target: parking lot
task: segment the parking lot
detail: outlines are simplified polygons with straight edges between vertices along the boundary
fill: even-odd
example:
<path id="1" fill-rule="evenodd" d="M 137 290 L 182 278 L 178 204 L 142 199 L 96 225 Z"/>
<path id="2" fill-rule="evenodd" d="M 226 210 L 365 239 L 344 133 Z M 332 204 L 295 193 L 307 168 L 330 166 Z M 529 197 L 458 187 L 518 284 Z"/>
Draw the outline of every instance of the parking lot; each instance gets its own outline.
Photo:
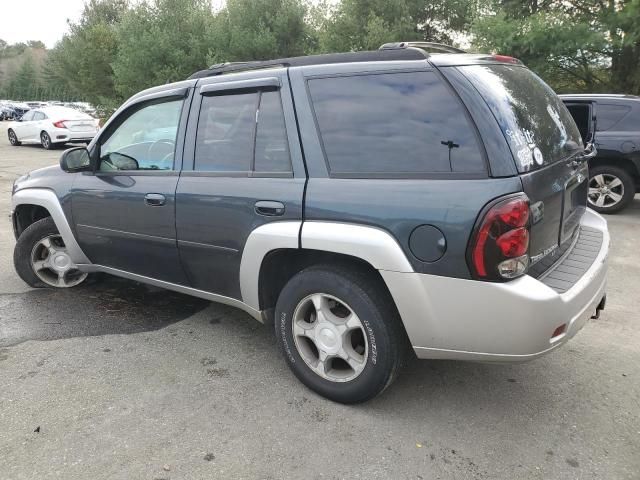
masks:
<path id="1" fill-rule="evenodd" d="M 598 320 L 592 320 L 567 346 L 537 361 L 519 365 L 495 365 L 437 361 L 412 361 L 395 384 L 380 397 L 364 405 L 346 406 L 332 403 L 307 390 L 289 371 L 280 356 L 271 330 L 238 310 L 115 278 L 65 291 L 31 290 L 15 274 L 12 263 L 14 239 L 8 220 L 12 180 L 34 168 L 56 164 L 62 150 L 47 151 L 38 146 L 10 147 L 3 122 L 0 128 L 0 213 L 6 221 L 0 230 L 0 473 L 2 479 L 83 478 L 162 479 L 226 478 L 389 479 L 639 479 L 640 467 L 640 195 L 624 213 L 608 217 L 612 238 L 607 308 Z"/>

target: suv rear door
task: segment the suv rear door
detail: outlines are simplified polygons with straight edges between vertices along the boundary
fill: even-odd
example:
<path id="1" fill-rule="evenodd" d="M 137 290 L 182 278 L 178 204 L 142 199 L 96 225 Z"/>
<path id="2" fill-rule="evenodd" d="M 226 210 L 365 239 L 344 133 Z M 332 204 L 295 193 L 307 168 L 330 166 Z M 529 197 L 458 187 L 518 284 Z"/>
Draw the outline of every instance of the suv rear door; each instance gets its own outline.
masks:
<path id="1" fill-rule="evenodd" d="M 183 265 L 192 287 L 228 297 L 240 299 L 239 269 L 245 241 L 254 229 L 268 222 L 301 220 L 303 193 L 306 176 L 298 138 L 295 115 L 290 94 L 287 70 L 282 68 L 204 78 L 197 83 L 189 121 L 185 152 L 185 165 L 178 184 L 176 218 L 178 246 Z"/>
<path id="2" fill-rule="evenodd" d="M 585 147 L 590 142 L 595 142 L 596 122 L 596 105 L 590 101 L 581 101 L 563 100 L 565 105 L 571 114 L 580 132 Z"/>

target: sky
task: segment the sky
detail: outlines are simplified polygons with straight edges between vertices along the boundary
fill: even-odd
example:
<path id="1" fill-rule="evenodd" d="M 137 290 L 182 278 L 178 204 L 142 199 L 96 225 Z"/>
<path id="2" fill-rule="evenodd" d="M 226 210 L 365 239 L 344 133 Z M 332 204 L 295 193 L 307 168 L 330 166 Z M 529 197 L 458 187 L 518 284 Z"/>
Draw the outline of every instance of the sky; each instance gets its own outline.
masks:
<path id="1" fill-rule="evenodd" d="M 84 0 L 0 0 L 3 20 L 0 24 L 0 38 L 11 44 L 18 42 L 25 42 L 29 40 L 41 40 L 50 49 L 68 30 L 67 19 L 78 21 L 84 5 Z"/>
<path id="2" fill-rule="evenodd" d="M 0 24 L 0 38 L 11 44 L 31 40 L 41 40 L 48 48 L 52 48 L 55 44 L 68 30 L 67 20 L 74 22 L 79 19 L 84 5 L 84 0 L 0 0 L 1 19 Z M 222 0 L 215 0 L 212 4 L 222 3 Z"/>

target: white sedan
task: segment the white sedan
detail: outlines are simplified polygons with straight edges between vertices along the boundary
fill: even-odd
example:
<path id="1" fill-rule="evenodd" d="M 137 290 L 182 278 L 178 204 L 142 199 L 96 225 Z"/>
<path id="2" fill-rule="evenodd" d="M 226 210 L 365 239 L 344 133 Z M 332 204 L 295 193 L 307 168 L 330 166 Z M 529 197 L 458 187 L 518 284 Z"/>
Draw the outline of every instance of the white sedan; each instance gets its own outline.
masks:
<path id="1" fill-rule="evenodd" d="M 24 143 L 39 143 L 46 149 L 52 149 L 58 144 L 62 144 L 70 142 L 87 142 L 91 141 L 99 129 L 97 120 L 86 114 L 71 108 L 52 106 L 53 107 L 36 108 L 25 113 L 21 119 L 10 123 L 8 129 L 9 142 L 14 146 L 18 146 Z"/>

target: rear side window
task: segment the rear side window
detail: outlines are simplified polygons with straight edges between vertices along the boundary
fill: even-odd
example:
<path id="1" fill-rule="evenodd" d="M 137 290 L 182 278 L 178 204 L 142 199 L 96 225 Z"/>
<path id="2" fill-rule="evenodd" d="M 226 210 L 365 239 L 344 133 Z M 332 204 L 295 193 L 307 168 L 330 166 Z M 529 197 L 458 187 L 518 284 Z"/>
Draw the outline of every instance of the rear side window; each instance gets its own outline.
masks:
<path id="1" fill-rule="evenodd" d="M 283 110 L 279 92 L 277 91 L 266 91 L 261 94 L 260 104 L 257 117 L 257 127 L 255 147 L 255 172 L 287 172 L 291 170 L 291 167 L 286 134 Z"/>
<path id="2" fill-rule="evenodd" d="M 551 88 L 536 75 L 525 67 L 505 65 L 472 65 L 458 67 L 477 89 L 493 113 L 512 150 L 519 172 L 526 172 L 558 161 L 570 157 L 583 149 L 582 139 L 577 126 L 564 104 Z"/>
<path id="3" fill-rule="evenodd" d="M 597 131 L 607 131 L 618 125 L 621 120 L 629 113 L 631 109 L 629 106 L 598 103 L 596 112 L 597 120 L 597 125 L 596 127 Z M 640 130 L 640 127 L 635 128 Z"/>
<path id="4" fill-rule="evenodd" d="M 195 169 L 201 171 L 248 171 L 251 167 L 253 146 L 252 142 L 255 125 L 255 114 L 257 106 L 258 96 L 257 92 L 245 94 L 204 96 L 202 100 L 201 111 L 197 129 L 197 136 L 195 154 Z"/>
<path id="5" fill-rule="evenodd" d="M 229 172 L 286 173 L 292 171 L 288 147 L 283 110 L 279 91 L 270 90 L 207 96 L 203 96 L 198 124 L 195 153 L 195 169 L 199 171 Z"/>
<path id="6" fill-rule="evenodd" d="M 331 175 L 392 177 L 455 172 L 478 173 L 485 172 L 485 166 L 474 128 L 470 123 L 460 102 L 433 72 L 413 72 L 409 73 L 378 74 L 312 79 L 307 82 Z"/>

